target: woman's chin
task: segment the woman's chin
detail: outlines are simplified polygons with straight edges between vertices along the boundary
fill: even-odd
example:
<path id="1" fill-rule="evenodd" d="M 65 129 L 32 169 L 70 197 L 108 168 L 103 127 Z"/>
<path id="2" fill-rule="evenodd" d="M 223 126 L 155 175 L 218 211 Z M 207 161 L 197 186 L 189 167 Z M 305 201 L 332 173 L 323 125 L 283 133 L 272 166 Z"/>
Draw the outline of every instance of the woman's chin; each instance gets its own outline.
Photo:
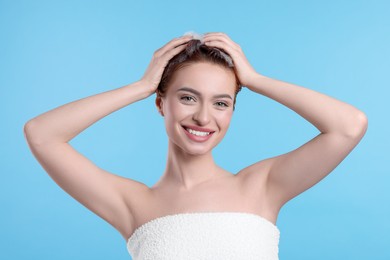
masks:
<path id="1" fill-rule="evenodd" d="M 186 152 L 188 155 L 195 156 L 201 156 L 205 155 L 209 153 L 208 151 L 188 151 Z"/>
<path id="2" fill-rule="evenodd" d="M 211 149 L 205 149 L 205 147 L 200 147 L 197 149 L 194 147 L 187 147 L 186 149 L 182 149 L 186 154 L 194 156 L 199 156 L 206 155 L 211 153 Z"/>
<path id="3" fill-rule="evenodd" d="M 209 154 L 211 154 L 212 150 L 215 147 L 213 146 L 207 145 L 204 143 L 176 143 L 174 146 L 176 147 L 175 150 L 179 151 L 185 154 L 193 156 L 201 156 Z"/>

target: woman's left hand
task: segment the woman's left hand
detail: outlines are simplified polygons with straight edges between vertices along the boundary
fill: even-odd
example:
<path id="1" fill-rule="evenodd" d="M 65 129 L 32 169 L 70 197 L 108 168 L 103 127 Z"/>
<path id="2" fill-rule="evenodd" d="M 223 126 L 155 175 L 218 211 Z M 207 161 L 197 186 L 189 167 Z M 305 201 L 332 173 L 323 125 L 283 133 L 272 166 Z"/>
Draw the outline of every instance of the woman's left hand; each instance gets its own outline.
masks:
<path id="1" fill-rule="evenodd" d="M 230 55 L 233 60 L 236 73 L 241 85 L 250 88 L 253 84 L 253 83 L 260 74 L 256 72 L 254 68 L 250 64 L 247 59 L 240 46 L 229 38 L 226 34 L 218 32 L 216 33 L 208 33 L 204 34 L 203 39 L 206 46 L 212 47 L 216 47 L 220 49 L 223 49 L 226 53 Z"/>

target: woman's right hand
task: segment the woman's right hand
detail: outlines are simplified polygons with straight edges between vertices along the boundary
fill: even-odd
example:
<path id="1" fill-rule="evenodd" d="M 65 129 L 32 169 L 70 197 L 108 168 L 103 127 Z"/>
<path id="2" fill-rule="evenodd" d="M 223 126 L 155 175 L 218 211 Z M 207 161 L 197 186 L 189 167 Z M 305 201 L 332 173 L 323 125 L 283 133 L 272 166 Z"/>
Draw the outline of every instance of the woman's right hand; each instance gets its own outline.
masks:
<path id="1" fill-rule="evenodd" d="M 166 66 L 171 58 L 183 50 L 184 50 L 187 45 L 187 41 L 188 43 L 192 38 L 191 34 L 186 36 L 179 37 L 173 39 L 165 45 L 159 49 L 155 51 L 151 61 L 145 73 L 140 81 L 144 83 L 150 90 L 150 95 L 155 93 L 161 80 L 162 75 Z"/>

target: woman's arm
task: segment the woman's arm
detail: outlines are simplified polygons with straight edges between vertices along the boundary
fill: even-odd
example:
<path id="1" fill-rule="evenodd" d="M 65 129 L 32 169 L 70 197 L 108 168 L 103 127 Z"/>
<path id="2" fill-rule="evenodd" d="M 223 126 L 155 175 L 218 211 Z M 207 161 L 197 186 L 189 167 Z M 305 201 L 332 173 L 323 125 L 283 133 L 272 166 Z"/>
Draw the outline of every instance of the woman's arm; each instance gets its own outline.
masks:
<path id="1" fill-rule="evenodd" d="M 91 125 L 97 121 L 115 111 L 132 103 L 145 98 L 155 93 L 166 65 L 171 58 L 185 48 L 187 42 L 191 39 L 191 35 L 182 37 L 175 38 L 155 52 L 151 61 L 146 71 L 141 80 L 129 85 L 119 88 L 101 93 L 69 103 L 47 112 L 28 121 L 24 127 L 27 139 L 35 143 L 67 142 Z"/>
<path id="2" fill-rule="evenodd" d="M 368 127 L 368 120 L 364 113 L 351 105 L 310 89 L 263 76 L 259 74 L 248 84 L 248 88 L 255 92 L 268 97 L 290 108 L 317 127 L 321 133 L 306 143 L 294 150 L 278 156 L 264 160 L 249 166 L 246 170 L 254 173 L 252 178 L 259 178 L 255 173 L 265 166 L 268 173 L 266 183 L 267 196 L 270 202 L 277 210 L 290 200 L 311 187 L 324 178 L 337 167 L 362 139 Z"/>
<path id="3" fill-rule="evenodd" d="M 141 80 L 137 82 L 112 90 L 101 93 L 78 100 L 69 103 L 44 113 L 28 121 L 25 126 L 26 139 L 33 144 L 44 144 L 56 142 L 60 142 L 64 143 L 68 142 L 82 131 L 102 118 L 123 107 L 147 97 L 153 93 Z"/>
<path id="4" fill-rule="evenodd" d="M 269 207 L 273 208 L 273 212 L 277 212 L 283 204 L 314 185 L 329 174 L 351 151 L 360 141 L 366 132 L 368 124 L 367 118 L 363 112 L 346 103 L 321 93 L 299 86 L 263 76 L 255 71 L 246 58 L 240 46 L 223 33 L 209 33 L 204 36 L 205 45 L 213 46 L 223 49 L 229 53 L 233 59 L 236 73 L 242 85 L 255 92 L 268 97 L 288 107 L 312 123 L 321 133 L 308 142 L 293 151 L 275 157 L 260 161 L 242 170 L 239 174 L 243 175 L 250 190 L 257 190 L 258 200 L 264 202 L 265 197 Z"/>
<path id="5" fill-rule="evenodd" d="M 126 241 L 134 228 L 133 211 L 137 209 L 136 205 L 144 203 L 144 198 L 148 191 L 148 187 L 142 183 L 113 174 L 97 166 L 87 158 L 73 148 L 68 142 L 82 131 L 100 119 L 119 109 L 149 96 L 155 92 L 166 64 L 173 56 L 185 48 L 185 42 L 190 39 L 186 38 L 176 38 L 155 52 L 152 60 L 145 74 L 139 81 L 119 88 L 94 95 L 66 104 L 42 114 L 28 121 L 24 127 L 24 132 L 29 146 L 33 154 L 52 179 L 66 192 L 86 207 L 108 222 L 119 231 Z"/>
<path id="6" fill-rule="evenodd" d="M 367 119 L 364 113 L 351 105 L 316 91 L 289 83 L 285 82 L 258 74 L 247 86 L 250 90 L 262 95 L 266 96 L 282 104 L 296 112 L 311 123 L 322 133 L 335 133 L 350 137 L 355 137 L 360 135 L 364 132 L 367 125 Z"/>
<path id="7" fill-rule="evenodd" d="M 62 189 L 87 208 L 109 223 L 120 232 L 126 240 L 132 229 L 132 218 L 131 209 L 135 202 L 136 195 L 140 197 L 147 192 L 147 186 L 137 181 L 114 174 L 99 167 L 72 147 L 68 141 L 95 122 L 116 110 L 148 96 L 150 92 L 141 80 L 123 87 L 88 97 L 66 104 L 38 116 L 27 122 L 24 128 L 26 140 L 34 156 L 49 175 Z"/>

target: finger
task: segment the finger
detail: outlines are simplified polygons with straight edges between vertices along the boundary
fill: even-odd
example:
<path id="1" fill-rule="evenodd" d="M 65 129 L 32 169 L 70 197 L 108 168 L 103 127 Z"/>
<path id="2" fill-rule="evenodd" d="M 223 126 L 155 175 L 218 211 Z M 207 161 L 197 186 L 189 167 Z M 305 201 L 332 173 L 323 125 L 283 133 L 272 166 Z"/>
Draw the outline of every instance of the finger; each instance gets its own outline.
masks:
<path id="1" fill-rule="evenodd" d="M 217 32 L 213 33 L 209 33 L 205 34 L 203 38 L 205 39 L 206 37 L 206 39 L 212 37 L 221 37 L 225 38 L 230 39 L 225 33 Z"/>
<path id="2" fill-rule="evenodd" d="M 228 45 L 237 50 L 241 48 L 240 47 L 236 42 L 232 41 L 229 37 L 225 36 L 217 35 L 213 35 L 215 36 L 210 36 L 206 38 L 205 36 L 204 41 L 204 43 L 212 41 L 219 41 L 223 42 Z"/>
<path id="3" fill-rule="evenodd" d="M 226 42 L 230 42 L 235 43 L 234 41 L 230 39 L 227 35 L 223 34 L 211 34 L 203 37 L 204 41 L 213 40 L 222 40 Z"/>
<path id="4" fill-rule="evenodd" d="M 207 46 L 215 47 L 225 49 L 223 50 L 229 51 L 226 49 L 229 49 L 233 51 L 239 51 L 240 47 L 240 46 L 233 42 L 222 38 L 218 38 L 216 39 L 208 39 L 204 41 L 204 44 Z"/>
<path id="5" fill-rule="evenodd" d="M 165 45 L 156 51 L 156 55 L 158 56 L 162 55 L 171 49 L 175 48 L 176 47 L 186 43 L 192 39 L 192 36 L 183 36 L 181 37 L 175 38 L 170 41 Z"/>
<path id="6" fill-rule="evenodd" d="M 225 33 L 219 32 L 207 32 L 209 33 L 205 33 L 204 36 L 215 35 L 227 35 Z"/>
<path id="7" fill-rule="evenodd" d="M 224 45 L 221 41 L 211 40 L 208 41 L 204 43 L 204 44 L 211 47 L 215 47 L 220 48 L 225 50 L 226 47 Z"/>
<path id="8" fill-rule="evenodd" d="M 187 46 L 187 44 L 183 44 L 181 45 L 176 47 L 170 50 L 169 50 L 162 55 L 164 61 L 165 59 L 165 62 L 167 62 L 174 56 L 185 49 Z"/>
<path id="9" fill-rule="evenodd" d="M 173 39 L 166 44 L 162 47 L 161 46 L 160 50 L 165 51 L 172 48 L 183 44 L 187 42 L 192 39 L 192 36 L 181 36 L 183 37 L 178 37 Z"/>
<path id="10" fill-rule="evenodd" d="M 224 52 L 230 56 L 234 63 L 238 63 L 237 59 L 241 59 L 240 58 L 242 54 L 241 50 L 234 47 L 229 46 L 229 45 L 224 43 L 220 41 L 211 41 L 207 43 L 205 43 L 207 47 L 214 47 L 224 51 Z"/>

